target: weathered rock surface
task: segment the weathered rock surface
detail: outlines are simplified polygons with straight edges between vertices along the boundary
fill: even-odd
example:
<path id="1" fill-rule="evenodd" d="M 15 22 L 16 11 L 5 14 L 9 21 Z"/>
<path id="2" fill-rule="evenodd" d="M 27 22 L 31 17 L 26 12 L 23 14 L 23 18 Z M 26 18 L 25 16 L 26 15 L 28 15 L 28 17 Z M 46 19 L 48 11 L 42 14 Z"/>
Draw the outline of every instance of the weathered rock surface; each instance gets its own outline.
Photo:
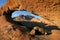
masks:
<path id="1" fill-rule="evenodd" d="M 8 26 L 0 28 L 0 40 L 29 40 L 29 37 L 27 35 L 23 34 L 23 31 L 21 31 L 22 27 L 20 30 L 16 28 L 16 29 L 15 31 L 12 25 L 8 25 Z M 16 26 L 16 25 L 15 24 L 15 26 Z"/>
<path id="2" fill-rule="evenodd" d="M 57 25 L 60 26 L 60 20 L 59 22 L 60 18 L 60 0 L 12 0 L 14 1 L 10 0 L 7 0 L 7 3 L 3 6 L 0 8 L 0 15 L 5 14 L 4 11 L 6 12 L 10 9 L 11 10 L 23 10 L 23 9 L 33 13 L 41 16 L 51 21 Z M 9 9 L 8 10 L 8 8 L 9 8 Z"/>
<path id="3" fill-rule="evenodd" d="M 15 10 L 23 10 L 23 9 L 33 13 L 33 14 L 36 14 L 43 17 L 46 19 L 50 20 L 52 22 L 55 24 L 60 28 L 60 0 L 7 0 L 7 3 L 3 6 L 0 9 L 0 32 L 1 30 L 4 30 L 4 31 L 1 32 L 0 34 L 1 37 L 0 38 L 1 40 L 29 40 L 29 37 L 28 37 L 26 35 L 22 33 L 22 31 L 20 31 L 21 29 L 20 30 L 18 29 L 14 31 L 13 29 L 10 33 L 10 34 L 7 34 L 7 31 L 10 30 L 8 28 L 5 27 L 9 25 L 12 25 L 12 24 L 16 25 L 13 20 L 11 19 L 11 14 L 12 14 L 12 12 L 14 12 Z M 43 40 L 60 40 L 60 30 L 52 30 L 52 34 L 51 35 L 48 35 L 48 37 L 47 36 L 42 38 Z M 31 40 L 33 39 L 33 40 L 36 40 L 33 37 Z M 6 30 L 4 30 L 3 28 L 6 28 Z M 41 36 L 40 38 L 43 37 Z M 19 36 L 17 37 L 17 35 Z M 20 34 L 22 34 L 20 35 Z M 21 35 L 23 35 L 21 36 Z M 22 37 L 20 38 L 20 37 Z M 50 29 L 50 28 L 49 28 Z M 8 30 L 7 29 L 8 29 Z M 7 30 L 7 31 L 6 31 Z M 16 37 L 15 37 L 16 36 Z M 11 38 L 12 38 L 12 39 Z M 44 39 L 43 39 L 44 38 Z M 37 40 L 37 39 L 36 39 Z"/>
<path id="4" fill-rule="evenodd" d="M 44 23 L 48 25 L 56 25 L 54 23 L 50 22 L 51 21 L 44 19 L 46 18 L 39 18 L 41 19 L 36 18 L 32 18 L 31 21 L 37 22 Z"/>

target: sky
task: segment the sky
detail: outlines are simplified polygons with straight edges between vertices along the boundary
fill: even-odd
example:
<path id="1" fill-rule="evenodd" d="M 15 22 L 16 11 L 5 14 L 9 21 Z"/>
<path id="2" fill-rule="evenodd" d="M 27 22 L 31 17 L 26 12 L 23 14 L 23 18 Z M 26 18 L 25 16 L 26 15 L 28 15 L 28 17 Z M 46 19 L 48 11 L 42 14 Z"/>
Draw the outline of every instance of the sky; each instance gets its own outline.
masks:
<path id="1" fill-rule="evenodd" d="M 42 18 L 39 16 L 37 16 L 29 12 L 25 11 L 16 11 L 12 13 L 12 18 L 17 16 L 21 14 L 24 15 L 29 15 L 33 16 L 37 18 Z M 8 0 L 0 0 L 0 7 L 2 7 L 7 1 Z"/>
<path id="2" fill-rule="evenodd" d="M 35 17 L 36 18 L 41 18 L 41 17 L 33 14 L 27 11 L 15 11 L 14 13 L 13 11 L 12 18 L 22 14 L 23 15 L 30 15 Z M 13 15 L 14 15 L 14 16 L 13 17 Z"/>
<path id="3" fill-rule="evenodd" d="M 0 0 L 0 7 L 4 5 L 7 1 L 8 0 Z"/>

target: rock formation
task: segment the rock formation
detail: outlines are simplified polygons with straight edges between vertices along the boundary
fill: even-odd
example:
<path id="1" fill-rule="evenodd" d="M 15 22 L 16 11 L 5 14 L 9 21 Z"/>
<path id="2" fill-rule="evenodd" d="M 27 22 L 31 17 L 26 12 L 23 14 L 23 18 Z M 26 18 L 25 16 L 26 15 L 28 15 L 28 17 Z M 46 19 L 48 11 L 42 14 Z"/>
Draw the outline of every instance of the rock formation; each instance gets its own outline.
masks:
<path id="1" fill-rule="evenodd" d="M 13 20 L 18 21 L 25 21 L 23 20 L 28 21 L 30 20 L 35 17 L 28 15 L 20 15 L 18 16 L 13 18 Z"/>
<path id="2" fill-rule="evenodd" d="M 33 0 L 12 0 L 14 1 L 10 0 L 7 0 L 7 3 L 3 6 L 0 8 L 0 15 L 6 14 L 3 12 L 7 12 L 10 8 L 10 10 L 23 10 L 23 9 L 28 11 L 34 14 L 36 14 L 45 18 L 51 21 L 57 25 L 60 26 L 60 20 L 59 22 L 60 18 L 59 20 L 60 16 L 59 17 L 60 13 L 60 1 L 58 0 L 35 0 L 37 1 Z M 8 10 L 8 8 L 9 8 L 9 9 Z"/>
<path id="3" fill-rule="evenodd" d="M 54 23 L 50 22 L 51 21 L 44 19 L 46 18 L 39 18 L 41 19 L 36 18 L 32 18 L 31 21 L 37 22 L 44 23 L 48 25 L 56 25 Z"/>
<path id="4" fill-rule="evenodd" d="M 7 0 L 7 3 L 0 8 L 0 31 L 3 30 L 3 27 L 5 29 L 5 28 L 8 29 L 8 28 L 6 28 L 8 25 L 18 25 L 16 23 L 14 24 L 15 21 L 12 20 L 11 16 L 13 12 L 16 10 L 25 10 L 31 12 L 32 13 L 41 16 L 46 19 L 54 23 L 55 24 L 60 28 L 60 0 Z M 16 30 L 14 31 L 13 29 L 12 31 L 10 32 L 11 34 L 8 35 L 7 33 L 9 33 L 5 30 L 0 33 L 0 36 L 2 36 L 0 37 L 0 40 L 29 40 L 29 37 L 25 35 L 27 35 L 22 33 L 23 31 L 21 31 L 21 29 L 19 30 L 19 27 L 18 30 Z M 46 36 L 46 38 L 44 40 L 60 40 L 60 30 L 52 30 L 52 34 L 51 35 Z M 21 35 L 23 36 L 21 37 Z M 17 37 L 17 39 L 15 39 Z M 19 32 L 21 32 L 19 33 Z M 8 37 L 10 37 L 8 38 Z M 11 35 L 11 36 L 10 36 Z M 18 36 L 17 35 L 18 35 Z M 13 37 L 13 38 L 12 38 Z M 18 37 L 19 37 L 19 38 Z M 21 37 L 21 38 L 20 37 Z M 40 37 L 41 38 L 41 37 Z M 12 39 L 11 39 L 12 38 Z M 20 39 L 19 38 L 20 38 Z M 34 40 L 35 40 L 35 39 Z M 37 39 L 36 40 L 37 40 Z"/>
<path id="5" fill-rule="evenodd" d="M 23 18 L 24 20 L 21 21 L 21 20 L 19 20 L 19 18 L 21 19 L 22 18 L 21 16 L 18 16 L 19 17 L 17 20 L 14 21 L 16 21 L 19 20 L 20 23 L 22 23 L 22 25 L 25 25 L 26 27 L 29 27 L 29 28 L 34 28 L 31 30 L 30 35 L 35 35 L 35 33 L 36 31 L 35 30 L 39 31 L 39 32 L 42 32 L 43 34 L 53 33 L 55 30 L 60 30 L 59 28 L 57 28 L 56 26 L 54 26 L 55 24 L 45 19 L 44 18 L 38 19 L 37 18 L 33 18 L 30 20 L 29 21 L 27 20 L 27 21 L 25 21 L 26 19 Z M 44 28 L 45 25 L 46 29 Z M 48 36 L 48 38 L 51 38 Z M 44 23 L 43 25 L 42 23 Z M 38 26 L 36 27 L 36 26 Z M 41 27 L 43 27 L 41 28 Z M 25 16 L 24 16 L 25 17 Z M 17 18 L 17 17 L 16 18 Z M 28 17 L 29 18 L 29 17 Z M 53 32 L 52 31 L 53 31 Z M 45 33 L 44 33 L 45 32 Z M 46 38 L 45 38 L 46 39 Z M 50 40 L 50 39 L 49 39 Z M 52 40 L 52 39 L 51 39 Z M 57 40 L 57 39 L 56 39 Z"/>
<path id="6" fill-rule="evenodd" d="M 26 21 L 37 22 L 44 23 L 48 25 L 55 25 L 55 24 L 44 18 L 41 18 L 39 19 L 29 15 L 20 15 L 18 16 L 13 18 L 14 21 Z"/>

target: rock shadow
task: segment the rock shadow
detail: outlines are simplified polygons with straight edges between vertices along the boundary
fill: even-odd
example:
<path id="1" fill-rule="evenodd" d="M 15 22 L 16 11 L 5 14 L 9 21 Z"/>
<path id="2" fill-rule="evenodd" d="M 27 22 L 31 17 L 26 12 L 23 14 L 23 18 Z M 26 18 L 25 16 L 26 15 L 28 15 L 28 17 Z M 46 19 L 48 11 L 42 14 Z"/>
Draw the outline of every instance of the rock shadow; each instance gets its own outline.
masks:
<path id="1" fill-rule="evenodd" d="M 54 30 L 60 30 L 60 28 L 58 28 L 58 27 L 54 25 L 49 25 L 51 26 L 46 26 L 45 29 L 47 30 L 48 34 L 48 35 L 52 33 L 51 31 Z"/>

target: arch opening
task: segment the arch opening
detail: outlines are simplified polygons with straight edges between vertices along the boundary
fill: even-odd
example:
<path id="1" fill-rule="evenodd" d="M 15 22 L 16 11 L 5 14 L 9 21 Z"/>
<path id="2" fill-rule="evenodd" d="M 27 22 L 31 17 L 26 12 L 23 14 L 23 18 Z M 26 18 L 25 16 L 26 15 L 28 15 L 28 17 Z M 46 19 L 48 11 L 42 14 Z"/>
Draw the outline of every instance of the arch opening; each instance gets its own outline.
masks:
<path id="1" fill-rule="evenodd" d="M 31 13 L 27 11 L 23 10 L 22 11 L 18 10 L 16 11 L 15 11 L 12 13 L 11 18 L 15 19 L 14 20 L 18 19 L 19 20 L 31 20 L 33 18 L 38 18 L 39 19 L 43 17 L 39 16 L 38 16 Z"/>
<path id="2" fill-rule="evenodd" d="M 18 16 L 21 15 L 25 15 L 34 16 L 36 18 L 41 18 L 41 16 L 38 16 L 31 13 L 27 11 L 15 11 L 13 12 L 11 17 L 13 18 Z"/>

